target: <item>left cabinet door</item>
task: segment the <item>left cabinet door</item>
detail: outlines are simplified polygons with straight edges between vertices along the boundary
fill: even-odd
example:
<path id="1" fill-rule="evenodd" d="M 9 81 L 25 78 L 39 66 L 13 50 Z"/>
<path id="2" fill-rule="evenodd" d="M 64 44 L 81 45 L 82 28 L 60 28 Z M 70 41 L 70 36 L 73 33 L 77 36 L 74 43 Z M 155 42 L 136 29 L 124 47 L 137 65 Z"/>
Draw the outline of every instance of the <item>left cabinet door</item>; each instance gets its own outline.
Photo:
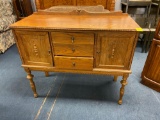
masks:
<path id="1" fill-rule="evenodd" d="M 53 64 L 52 59 L 52 55 L 51 48 L 49 40 L 49 36 L 48 32 L 41 32 L 19 31 L 15 31 L 15 32 L 17 39 L 17 43 L 21 57 L 23 61 L 23 64 L 28 65 L 45 66 L 52 66 Z"/>

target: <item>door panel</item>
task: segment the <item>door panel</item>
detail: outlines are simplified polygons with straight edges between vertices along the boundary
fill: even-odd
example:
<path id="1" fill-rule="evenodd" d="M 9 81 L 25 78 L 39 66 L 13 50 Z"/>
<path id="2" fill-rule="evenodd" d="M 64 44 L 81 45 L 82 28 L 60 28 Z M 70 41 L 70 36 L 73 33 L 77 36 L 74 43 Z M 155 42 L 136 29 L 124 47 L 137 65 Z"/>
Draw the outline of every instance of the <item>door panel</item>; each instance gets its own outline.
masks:
<path id="1" fill-rule="evenodd" d="M 96 63 L 96 67 L 101 68 L 108 68 L 115 69 L 113 68 L 124 69 L 129 69 L 130 61 L 132 54 L 131 55 L 134 46 L 136 33 L 134 32 L 107 32 L 100 34 L 98 37 L 97 44 Z"/>
<path id="2" fill-rule="evenodd" d="M 52 66 L 52 60 L 51 49 L 49 41 L 48 32 L 36 32 L 20 31 L 16 31 L 16 34 L 18 38 L 17 40 L 19 48 L 21 52 L 21 55 L 25 65 L 30 65 L 47 66 Z"/>

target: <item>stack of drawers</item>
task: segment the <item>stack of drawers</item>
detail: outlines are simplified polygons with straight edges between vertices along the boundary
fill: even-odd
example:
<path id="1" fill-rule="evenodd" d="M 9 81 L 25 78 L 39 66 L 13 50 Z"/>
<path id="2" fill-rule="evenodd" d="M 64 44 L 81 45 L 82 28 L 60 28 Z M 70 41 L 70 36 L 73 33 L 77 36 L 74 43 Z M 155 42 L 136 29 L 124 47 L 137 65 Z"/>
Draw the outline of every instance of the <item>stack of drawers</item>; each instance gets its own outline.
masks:
<path id="1" fill-rule="evenodd" d="M 54 64 L 56 68 L 63 69 L 80 70 L 92 70 L 93 68 L 93 64 L 94 38 L 94 34 L 90 33 L 80 33 L 62 32 L 51 32 L 53 49 L 54 57 Z"/>

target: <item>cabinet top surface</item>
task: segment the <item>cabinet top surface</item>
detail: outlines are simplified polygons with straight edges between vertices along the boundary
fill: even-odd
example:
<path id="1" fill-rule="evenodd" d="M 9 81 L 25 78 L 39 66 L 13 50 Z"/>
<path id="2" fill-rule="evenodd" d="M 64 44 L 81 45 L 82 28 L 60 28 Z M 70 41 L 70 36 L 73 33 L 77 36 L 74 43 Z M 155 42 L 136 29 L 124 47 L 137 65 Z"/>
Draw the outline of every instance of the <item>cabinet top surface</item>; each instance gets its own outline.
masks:
<path id="1" fill-rule="evenodd" d="M 45 14 L 35 13 L 30 16 L 23 19 L 15 23 L 10 26 L 12 28 L 21 28 L 44 29 L 48 29 L 67 30 L 102 30 L 127 31 L 137 31 L 140 27 L 129 15 L 121 13 L 122 14 L 117 15 L 111 14 L 93 15 L 80 15 L 56 14 Z"/>

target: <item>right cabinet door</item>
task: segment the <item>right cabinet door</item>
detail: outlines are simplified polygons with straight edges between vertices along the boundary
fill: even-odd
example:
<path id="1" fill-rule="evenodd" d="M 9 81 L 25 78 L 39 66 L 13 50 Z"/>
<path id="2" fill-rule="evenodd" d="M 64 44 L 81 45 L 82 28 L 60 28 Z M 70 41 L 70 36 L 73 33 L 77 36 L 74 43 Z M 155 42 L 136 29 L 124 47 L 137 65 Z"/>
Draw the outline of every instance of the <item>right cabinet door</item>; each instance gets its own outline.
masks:
<path id="1" fill-rule="evenodd" d="M 96 53 L 95 51 L 96 58 L 96 62 L 95 67 L 97 68 L 114 69 L 130 69 L 130 67 L 132 60 L 135 46 L 137 41 L 136 32 L 118 32 L 114 31 L 116 32 L 105 32 L 98 34 L 98 36 L 96 42 Z"/>

